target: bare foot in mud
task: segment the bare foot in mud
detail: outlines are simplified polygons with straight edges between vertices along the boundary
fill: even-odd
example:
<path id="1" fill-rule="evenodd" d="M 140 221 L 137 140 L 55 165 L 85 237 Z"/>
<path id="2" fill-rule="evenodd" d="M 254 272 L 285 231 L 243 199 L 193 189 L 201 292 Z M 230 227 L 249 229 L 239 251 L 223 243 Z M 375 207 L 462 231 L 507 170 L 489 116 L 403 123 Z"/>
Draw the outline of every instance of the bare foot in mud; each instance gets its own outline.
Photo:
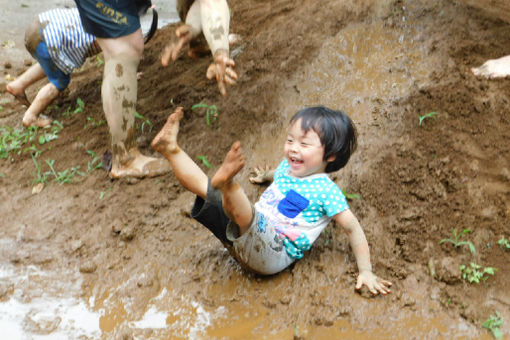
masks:
<path id="1" fill-rule="evenodd" d="M 176 29 L 175 34 L 177 38 L 177 41 L 171 42 L 165 46 L 160 56 L 160 60 L 163 67 L 167 67 L 171 59 L 171 61 L 175 62 L 179 56 L 184 46 L 191 41 L 191 26 L 187 25 L 183 25 Z"/>
<path id="2" fill-rule="evenodd" d="M 179 123 L 183 116 L 183 107 L 178 107 L 168 118 L 164 126 L 152 141 L 151 145 L 154 150 L 160 153 L 165 156 L 174 153 L 178 152 L 180 149 L 177 143 L 177 138 L 179 130 Z"/>
<path id="3" fill-rule="evenodd" d="M 156 177 L 170 172 L 171 168 L 169 163 L 164 159 L 144 156 L 136 149 L 129 150 L 129 152 L 132 159 L 126 164 L 114 163 L 110 172 L 110 176 L 115 179 L 122 178 L 133 178 Z"/>
<path id="4" fill-rule="evenodd" d="M 211 185 L 215 188 L 220 190 L 226 185 L 232 182 L 233 177 L 244 167 L 244 163 L 245 161 L 240 142 L 236 141 L 232 146 L 225 159 L 219 169 L 215 174 L 211 180 Z"/>
<path id="5" fill-rule="evenodd" d="M 26 106 L 30 106 L 30 102 L 29 102 L 25 93 L 23 89 L 20 89 L 16 88 L 16 86 L 11 83 L 6 85 L 6 89 L 10 94 L 14 96 L 17 101 L 21 104 Z"/>
<path id="6" fill-rule="evenodd" d="M 52 124 L 53 120 L 49 117 L 45 115 L 41 114 L 38 116 L 34 116 L 25 114 L 23 118 L 22 122 L 25 127 L 38 126 L 36 127 L 44 128 L 49 126 Z"/>
<path id="7" fill-rule="evenodd" d="M 510 76 L 510 55 L 497 59 L 487 60 L 483 65 L 477 68 L 473 68 L 471 69 L 475 76 L 484 77 L 490 79 L 501 78 Z"/>

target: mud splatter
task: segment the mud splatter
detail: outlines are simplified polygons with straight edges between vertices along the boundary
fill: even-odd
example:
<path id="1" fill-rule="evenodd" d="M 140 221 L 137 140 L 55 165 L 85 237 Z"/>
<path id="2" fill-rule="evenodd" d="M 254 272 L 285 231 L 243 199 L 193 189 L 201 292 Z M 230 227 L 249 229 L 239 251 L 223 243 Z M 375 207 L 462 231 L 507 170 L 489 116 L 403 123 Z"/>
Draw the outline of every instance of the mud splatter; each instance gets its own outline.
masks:
<path id="1" fill-rule="evenodd" d="M 123 68 L 122 64 L 118 63 L 115 68 L 116 75 L 117 77 L 121 77 L 123 74 Z"/>

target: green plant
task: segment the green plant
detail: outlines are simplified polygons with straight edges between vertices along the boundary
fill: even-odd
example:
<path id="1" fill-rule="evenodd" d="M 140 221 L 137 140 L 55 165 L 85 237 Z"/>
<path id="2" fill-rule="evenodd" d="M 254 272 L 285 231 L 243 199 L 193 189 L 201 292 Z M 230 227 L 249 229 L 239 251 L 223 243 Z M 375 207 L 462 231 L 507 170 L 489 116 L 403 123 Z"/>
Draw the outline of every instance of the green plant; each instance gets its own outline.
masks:
<path id="1" fill-rule="evenodd" d="M 419 116 L 419 126 L 421 126 L 423 121 L 428 118 L 435 118 L 434 116 L 438 115 L 440 113 L 433 111 L 435 112 L 430 112 L 422 116 Z"/>
<path id="2" fill-rule="evenodd" d="M 47 183 L 47 173 L 43 173 L 40 165 L 35 158 L 33 154 L 31 154 L 31 157 L 35 166 L 36 169 L 34 183 Z"/>
<path id="3" fill-rule="evenodd" d="M 58 133 L 63 129 L 63 125 L 58 121 L 54 120 L 52 125 L 50 127 L 46 127 L 43 131 L 47 131 L 40 135 L 39 134 L 38 143 L 42 145 L 56 139 L 58 139 Z"/>
<path id="4" fill-rule="evenodd" d="M 500 329 L 502 325 L 504 320 L 503 319 L 498 311 L 496 311 L 494 315 L 490 315 L 490 316 L 482 325 L 482 327 L 487 329 L 491 331 L 495 339 L 501 339 L 502 337 L 502 333 Z"/>
<path id="5" fill-rule="evenodd" d="M 218 112 L 216 105 L 208 105 L 204 103 L 197 103 L 199 104 L 195 104 L 190 108 L 193 110 L 200 108 L 206 108 L 206 123 L 209 127 L 211 124 L 211 122 L 215 122 L 217 120 Z"/>
<path id="6" fill-rule="evenodd" d="M 36 157 L 39 157 L 42 153 L 43 152 L 42 150 L 38 150 L 36 146 L 33 143 L 31 146 L 24 149 L 24 152 L 32 152 L 30 153 Z"/>
<path id="7" fill-rule="evenodd" d="M 67 111 L 64 111 L 61 115 L 64 117 L 70 117 L 71 115 L 71 106 L 68 106 L 66 110 Z"/>
<path id="8" fill-rule="evenodd" d="M 110 193 L 113 189 L 113 187 L 108 188 L 106 191 L 101 191 L 99 197 L 100 200 L 102 200 L 109 191 Z"/>
<path id="9" fill-rule="evenodd" d="M 11 152 L 20 155 L 23 145 L 34 140 L 36 137 L 38 129 L 37 127 L 30 127 L 26 129 L 21 129 L 11 128 L 7 126 L 2 126 L 0 129 L 0 158 L 7 158 Z"/>
<path id="10" fill-rule="evenodd" d="M 103 119 L 101 119 L 97 121 L 92 117 L 87 117 L 87 122 L 84 127 L 84 129 L 86 129 L 91 126 L 94 127 L 98 127 L 105 124 L 107 122 Z"/>
<path id="11" fill-rule="evenodd" d="M 87 172 L 89 172 L 89 173 L 98 169 L 102 167 L 101 157 L 100 159 L 100 157 L 96 155 L 96 153 L 91 150 L 87 150 L 87 153 L 92 157 L 92 161 L 88 161 L 87 168 Z"/>
<path id="12" fill-rule="evenodd" d="M 66 169 L 62 171 L 55 171 L 54 166 L 55 160 L 46 160 L 45 162 L 47 163 L 50 168 L 50 174 L 51 174 L 55 177 L 55 181 L 56 181 L 61 184 L 68 183 L 72 183 L 74 178 L 76 175 L 85 176 L 85 174 L 84 173 L 79 171 L 80 166 L 74 167 L 70 169 Z"/>
<path id="13" fill-rule="evenodd" d="M 348 200 L 361 199 L 361 196 L 356 194 L 351 193 L 347 193 L 343 187 L 341 190 L 346 199 Z"/>
<path id="14" fill-rule="evenodd" d="M 504 237 L 499 240 L 498 239 L 498 244 L 500 245 L 502 249 L 510 250 L 510 241 L 508 240 Z"/>
<path id="15" fill-rule="evenodd" d="M 146 118 L 142 115 L 137 112 L 135 112 L 135 118 L 142 120 L 142 123 L 140 127 L 141 128 L 141 132 L 144 133 L 144 130 L 147 125 L 149 128 L 149 132 L 151 132 L 153 127 L 153 124 Z M 137 123 L 136 127 L 137 129 L 139 128 Z"/>
<path id="16" fill-rule="evenodd" d="M 199 160 L 208 168 L 212 168 L 212 166 L 208 161 L 206 156 L 204 155 L 200 155 L 196 157 Z"/>
<path id="17" fill-rule="evenodd" d="M 104 63 L 104 62 L 99 54 L 96 57 L 96 65 L 98 68 L 102 66 Z"/>
<path id="18" fill-rule="evenodd" d="M 82 99 L 78 97 L 76 101 L 77 105 L 77 106 L 73 112 L 73 114 L 75 114 L 80 113 L 84 111 L 85 104 Z"/>
<path id="19" fill-rule="evenodd" d="M 460 265 L 460 270 L 462 279 L 466 280 L 470 283 L 479 283 L 488 279 L 488 275 L 494 275 L 497 268 L 491 267 L 487 267 L 483 268 L 479 265 L 473 262 L 471 262 L 469 266 L 465 265 L 464 264 Z"/>
<path id="20" fill-rule="evenodd" d="M 475 254 L 476 251 L 474 246 L 472 242 L 468 241 L 460 241 L 461 236 L 470 232 L 470 230 L 468 229 L 464 229 L 461 233 L 457 233 L 457 229 L 454 229 L 452 233 L 453 233 L 454 238 L 453 239 L 449 238 L 443 239 L 438 243 L 441 244 L 445 242 L 448 242 L 453 244 L 455 248 L 457 248 L 463 245 L 468 245 L 469 249 L 472 254 Z"/>
<path id="21" fill-rule="evenodd" d="M 0 177 L 4 177 L 6 176 L 2 173 L 0 173 Z"/>

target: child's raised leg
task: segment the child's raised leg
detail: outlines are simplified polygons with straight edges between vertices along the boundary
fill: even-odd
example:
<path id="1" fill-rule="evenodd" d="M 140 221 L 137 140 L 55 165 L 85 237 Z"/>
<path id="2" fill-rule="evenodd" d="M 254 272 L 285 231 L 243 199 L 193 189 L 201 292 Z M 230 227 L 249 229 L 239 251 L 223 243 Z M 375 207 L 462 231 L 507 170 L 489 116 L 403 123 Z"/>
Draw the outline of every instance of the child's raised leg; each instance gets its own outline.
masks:
<path id="1" fill-rule="evenodd" d="M 215 188 L 221 190 L 222 194 L 222 202 L 224 211 L 229 217 L 233 221 L 239 226 L 241 235 L 245 233 L 248 229 L 252 220 L 253 214 L 252 206 L 244 191 L 238 183 L 234 182 L 233 177 L 244 167 L 244 157 L 242 153 L 241 145 L 238 140 L 232 146 L 220 168 L 216 173 L 211 180 L 211 185 Z"/>
<path id="2" fill-rule="evenodd" d="M 169 117 L 161 130 L 152 141 L 151 146 L 168 160 L 173 170 L 175 175 L 181 184 L 188 190 L 204 199 L 206 198 L 208 182 L 208 177 L 190 157 L 178 146 L 177 139 L 179 128 L 179 123 L 183 116 L 182 107 L 178 107 Z"/>

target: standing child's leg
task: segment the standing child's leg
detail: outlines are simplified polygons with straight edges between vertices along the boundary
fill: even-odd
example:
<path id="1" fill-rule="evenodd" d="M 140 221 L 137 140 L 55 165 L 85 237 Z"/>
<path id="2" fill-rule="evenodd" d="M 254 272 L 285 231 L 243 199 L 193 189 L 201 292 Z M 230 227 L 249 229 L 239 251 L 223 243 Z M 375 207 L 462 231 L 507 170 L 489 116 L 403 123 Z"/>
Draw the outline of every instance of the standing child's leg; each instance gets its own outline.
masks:
<path id="1" fill-rule="evenodd" d="M 162 129 L 156 136 L 150 145 L 168 160 L 173 170 L 175 175 L 181 184 L 188 190 L 204 199 L 206 198 L 208 182 L 207 176 L 189 156 L 178 146 L 177 139 L 179 128 L 179 123 L 183 116 L 182 107 L 179 107 L 170 115 Z"/>
<path id="2" fill-rule="evenodd" d="M 212 187 L 221 190 L 223 207 L 225 212 L 229 217 L 233 221 L 239 226 L 241 235 L 243 235 L 248 229 L 252 220 L 253 214 L 252 206 L 247 196 L 239 184 L 233 181 L 234 176 L 244 167 L 244 157 L 242 153 L 241 145 L 238 140 L 232 146 L 220 168 L 213 177 L 211 181 Z"/>

